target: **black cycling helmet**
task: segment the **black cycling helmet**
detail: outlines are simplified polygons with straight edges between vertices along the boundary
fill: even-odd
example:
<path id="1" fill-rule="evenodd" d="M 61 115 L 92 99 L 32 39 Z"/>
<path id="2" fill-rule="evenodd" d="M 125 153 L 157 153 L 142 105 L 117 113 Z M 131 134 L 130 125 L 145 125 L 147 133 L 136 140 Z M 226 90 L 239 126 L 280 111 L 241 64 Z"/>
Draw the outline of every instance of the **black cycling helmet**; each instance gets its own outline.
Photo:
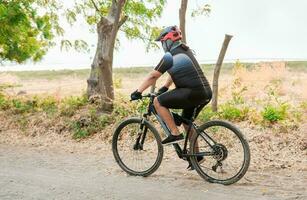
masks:
<path id="1" fill-rule="evenodd" d="M 171 51 L 172 48 L 175 48 L 176 45 L 174 44 L 181 42 L 179 41 L 182 37 L 180 29 L 176 26 L 170 26 L 165 28 L 164 28 L 161 32 L 159 36 L 157 37 L 155 41 L 161 41 L 162 45 L 163 48 L 165 52 L 167 52 Z"/>
<path id="2" fill-rule="evenodd" d="M 173 41 L 174 42 L 181 39 L 182 37 L 182 35 L 180 29 L 176 26 L 170 26 L 165 28 L 161 31 L 161 32 L 159 36 L 154 40 L 157 41 L 165 41 L 169 39 Z"/>

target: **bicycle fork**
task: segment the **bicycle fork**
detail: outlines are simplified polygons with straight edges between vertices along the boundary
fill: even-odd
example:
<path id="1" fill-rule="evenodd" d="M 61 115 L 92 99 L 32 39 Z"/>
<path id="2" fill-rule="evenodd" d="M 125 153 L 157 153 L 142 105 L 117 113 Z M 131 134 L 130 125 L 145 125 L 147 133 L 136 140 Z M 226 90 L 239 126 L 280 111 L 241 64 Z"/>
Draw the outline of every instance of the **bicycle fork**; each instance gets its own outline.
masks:
<path id="1" fill-rule="evenodd" d="M 145 120 L 143 119 L 142 118 L 142 122 L 141 122 L 139 130 L 137 140 L 136 138 L 136 142 L 133 147 L 134 150 L 143 150 L 143 147 L 144 143 L 147 133 L 148 129 L 145 125 Z M 145 129 L 144 127 L 145 126 Z"/>

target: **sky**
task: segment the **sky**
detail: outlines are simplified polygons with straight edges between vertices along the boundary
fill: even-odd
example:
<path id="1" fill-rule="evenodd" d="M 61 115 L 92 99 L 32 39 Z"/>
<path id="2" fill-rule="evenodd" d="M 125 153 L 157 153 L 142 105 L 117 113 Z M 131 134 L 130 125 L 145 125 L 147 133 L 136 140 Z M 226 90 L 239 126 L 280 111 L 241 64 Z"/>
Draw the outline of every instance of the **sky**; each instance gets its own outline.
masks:
<path id="1" fill-rule="evenodd" d="M 187 33 L 187 43 L 196 53 L 196 57 L 200 63 L 215 63 L 219 53 L 225 34 L 229 34 L 233 35 L 225 57 L 225 62 L 237 60 L 246 61 L 275 60 L 307 60 L 307 0 L 256 0 L 189 0 L 186 25 Z M 86 23 L 81 20 L 72 27 L 65 26 L 66 31 L 65 38 L 85 39 L 91 47 L 90 53 L 78 53 L 72 50 L 68 52 L 60 50 L 59 45 L 51 49 L 41 62 L 34 64 L 28 62 L 23 65 L 13 65 L 0 67 L 1 71 L 12 70 L 31 70 L 54 69 L 68 69 L 89 68 L 95 52 L 95 48 L 97 37 L 95 33 L 90 33 Z M 114 67 L 149 66 L 153 66 L 157 64 L 164 53 L 160 50 L 146 52 L 144 43 L 137 41 L 127 41 L 120 32 L 118 36 L 121 42 L 121 46 L 114 54 Z M 180 4 L 180 0 L 169 0 L 160 19 L 158 20 L 156 25 L 162 26 L 179 25 L 178 12 Z M 207 3 L 211 5 L 212 13 L 208 16 L 202 16 L 194 18 L 190 17 L 191 10 L 199 6 Z"/>

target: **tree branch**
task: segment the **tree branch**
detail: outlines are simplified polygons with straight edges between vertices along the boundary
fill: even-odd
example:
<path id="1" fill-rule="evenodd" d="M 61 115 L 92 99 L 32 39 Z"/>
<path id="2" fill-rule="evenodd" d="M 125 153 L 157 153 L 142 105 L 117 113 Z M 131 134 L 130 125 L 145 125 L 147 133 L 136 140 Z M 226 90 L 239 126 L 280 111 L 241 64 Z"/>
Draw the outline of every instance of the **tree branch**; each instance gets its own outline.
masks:
<path id="1" fill-rule="evenodd" d="M 129 17 L 125 15 L 122 19 L 120 19 L 118 27 L 119 28 L 125 23 L 128 18 Z"/>
<path id="2" fill-rule="evenodd" d="M 94 1 L 95 0 L 91 0 L 92 3 L 94 7 L 101 17 L 103 17 L 103 16 L 100 11 L 97 5 Z"/>

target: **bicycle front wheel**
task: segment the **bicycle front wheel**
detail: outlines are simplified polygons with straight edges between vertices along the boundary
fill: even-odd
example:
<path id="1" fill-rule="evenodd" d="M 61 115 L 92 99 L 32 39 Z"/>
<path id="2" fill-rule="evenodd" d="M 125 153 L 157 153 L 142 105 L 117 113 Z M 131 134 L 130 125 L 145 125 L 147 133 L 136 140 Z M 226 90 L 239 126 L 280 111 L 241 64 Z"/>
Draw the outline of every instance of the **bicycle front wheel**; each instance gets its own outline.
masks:
<path id="1" fill-rule="evenodd" d="M 131 118 L 121 123 L 116 129 L 113 136 L 112 145 L 112 149 L 115 160 L 124 171 L 131 175 L 140 176 L 148 176 L 156 171 L 160 165 L 162 161 L 163 155 L 163 149 L 160 136 L 157 131 L 149 122 L 144 119 L 143 123 L 141 118 Z"/>
<path id="2" fill-rule="evenodd" d="M 199 134 L 194 134 L 191 140 L 190 147 L 192 155 L 202 155 L 206 155 L 203 162 L 201 164 L 197 162 L 197 156 L 191 156 L 191 161 L 194 167 L 200 176 L 209 182 L 227 185 L 235 183 L 242 178 L 248 169 L 250 161 L 250 152 L 248 143 L 239 129 L 232 124 L 225 121 L 216 120 L 212 121 L 209 121 L 198 128 Z M 214 146 L 207 140 L 215 141 Z"/>

